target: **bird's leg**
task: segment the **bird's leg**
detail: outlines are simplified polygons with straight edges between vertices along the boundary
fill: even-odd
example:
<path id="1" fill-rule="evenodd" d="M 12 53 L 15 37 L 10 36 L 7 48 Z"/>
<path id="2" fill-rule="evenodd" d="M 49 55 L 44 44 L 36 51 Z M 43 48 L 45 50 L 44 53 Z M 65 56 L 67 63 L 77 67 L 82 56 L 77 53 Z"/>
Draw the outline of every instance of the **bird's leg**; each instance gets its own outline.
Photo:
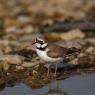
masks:
<path id="1" fill-rule="evenodd" d="M 50 64 L 48 64 L 48 68 L 47 77 L 50 77 Z"/>
<path id="2" fill-rule="evenodd" d="M 58 64 L 56 64 L 55 69 L 54 77 L 55 77 L 56 79 L 57 75 Z"/>

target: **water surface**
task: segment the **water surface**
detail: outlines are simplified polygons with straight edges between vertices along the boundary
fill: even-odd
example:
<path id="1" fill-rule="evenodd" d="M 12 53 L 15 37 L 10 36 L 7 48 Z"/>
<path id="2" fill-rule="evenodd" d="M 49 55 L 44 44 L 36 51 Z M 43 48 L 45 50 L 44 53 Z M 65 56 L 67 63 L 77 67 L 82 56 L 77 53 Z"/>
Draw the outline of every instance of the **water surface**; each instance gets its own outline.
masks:
<path id="1" fill-rule="evenodd" d="M 0 90 L 0 95 L 95 95 L 95 73 L 89 74 L 82 73 L 81 75 L 75 75 L 68 78 L 64 80 L 57 80 L 59 81 L 54 80 L 50 83 L 41 88 L 37 89 L 33 89 L 23 83 L 19 83 L 12 87 L 5 87 L 5 89 L 1 91 Z"/>

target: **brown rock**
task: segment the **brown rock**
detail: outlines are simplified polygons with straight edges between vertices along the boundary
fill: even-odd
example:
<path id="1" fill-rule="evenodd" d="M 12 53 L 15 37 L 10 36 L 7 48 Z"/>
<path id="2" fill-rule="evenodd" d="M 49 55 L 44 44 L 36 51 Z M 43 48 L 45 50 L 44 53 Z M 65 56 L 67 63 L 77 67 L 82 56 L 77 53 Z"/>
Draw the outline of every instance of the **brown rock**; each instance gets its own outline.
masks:
<path id="1" fill-rule="evenodd" d="M 95 45 L 95 37 L 91 38 L 89 38 L 88 41 L 94 45 Z"/>
<path id="2" fill-rule="evenodd" d="M 79 58 L 78 64 L 81 65 L 85 66 L 86 67 L 91 66 L 95 66 L 94 62 L 95 64 L 95 58 L 94 57 L 95 55 L 91 55 L 87 54 L 84 56 Z"/>
<path id="3" fill-rule="evenodd" d="M 3 70 L 6 71 L 9 69 L 10 65 L 6 62 L 4 62 L 0 60 L 0 69 L 1 73 Z"/>
<path id="4" fill-rule="evenodd" d="M 78 58 L 76 58 L 72 60 L 68 63 L 76 65 L 78 64 Z"/>
<path id="5" fill-rule="evenodd" d="M 64 40 L 71 40 L 79 38 L 84 38 L 85 36 L 85 34 L 78 29 L 73 29 L 75 30 L 72 30 L 68 32 L 60 34 L 61 39 Z"/>
<path id="6" fill-rule="evenodd" d="M 7 62 L 5 63 L 12 64 L 19 65 L 23 63 L 23 57 L 16 55 L 2 55 L 4 56 L 0 56 L 0 61 Z"/>
<path id="7" fill-rule="evenodd" d="M 91 46 L 87 48 L 86 51 L 86 52 L 91 54 L 95 53 L 95 47 Z"/>
<path id="8" fill-rule="evenodd" d="M 60 40 L 60 38 L 59 33 L 51 32 L 53 33 L 47 33 L 45 34 L 45 38 L 49 41 L 56 41 Z"/>

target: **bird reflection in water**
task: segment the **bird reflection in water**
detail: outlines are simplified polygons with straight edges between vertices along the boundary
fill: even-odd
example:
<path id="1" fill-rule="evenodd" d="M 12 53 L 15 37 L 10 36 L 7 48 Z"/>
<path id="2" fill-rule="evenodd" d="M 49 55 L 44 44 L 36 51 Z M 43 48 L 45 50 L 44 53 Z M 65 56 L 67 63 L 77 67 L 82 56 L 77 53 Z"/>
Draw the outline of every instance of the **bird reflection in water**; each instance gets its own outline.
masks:
<path id="1" fill-rule="evenodd" d="M 48 92 L 47 92 L 43 95 L 67 95 L 66 92 L 64 92 L 62 91 L 60 81 L 56 81 L 56 79 L 54 84 L 55 84 L 52 88 L 52 84 L 48 84 Z"/>

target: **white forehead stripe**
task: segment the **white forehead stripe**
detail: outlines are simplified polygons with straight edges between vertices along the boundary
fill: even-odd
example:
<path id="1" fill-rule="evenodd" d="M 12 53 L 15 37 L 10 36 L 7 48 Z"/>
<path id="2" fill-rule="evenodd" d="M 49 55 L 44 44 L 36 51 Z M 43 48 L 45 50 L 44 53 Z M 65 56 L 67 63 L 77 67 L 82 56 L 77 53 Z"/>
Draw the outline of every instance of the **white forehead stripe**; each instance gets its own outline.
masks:
<path id="1" fill-rule="evenodd" d="M 44 40 L 40 38 L 37 38 L 38 40 L 44 42 Z"/>
<path id="2" fill-rule="evenodd" d="M 37 43 L 36 42 L 36 47 L 40 48 L 41 46 L 41 44 Z"/>

